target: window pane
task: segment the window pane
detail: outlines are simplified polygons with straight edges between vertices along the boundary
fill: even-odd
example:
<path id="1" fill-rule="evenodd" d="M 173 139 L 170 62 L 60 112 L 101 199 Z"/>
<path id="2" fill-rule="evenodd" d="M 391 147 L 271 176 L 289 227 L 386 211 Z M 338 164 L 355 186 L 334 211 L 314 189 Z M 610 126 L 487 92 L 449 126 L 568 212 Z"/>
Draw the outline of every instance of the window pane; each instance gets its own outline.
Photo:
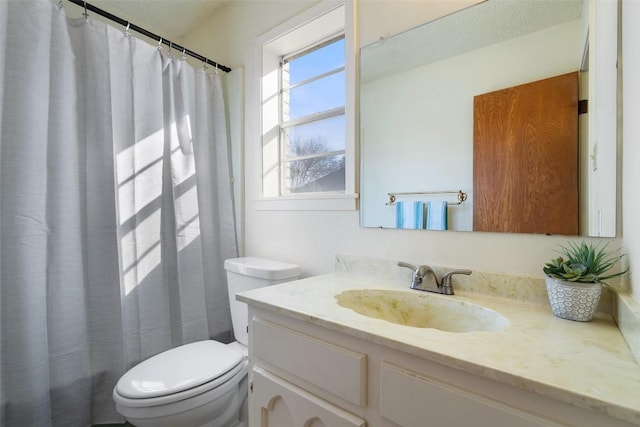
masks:
<path id="1" fill-rule="evenodd" d="M 285 189 L 285 193 L 303 193 L 312 192 L 345 191 L 345 157 L 342 153 L 341 155 L 322 157 L 300 160 L 284 163 Z"/>
<path id="2" fill-rule="evenodd" d="M 315 154 L 341 150 L 345 150 L 345 116 L 342 115 L 287 128 L 283 130 L 283 136 L 285 151 L 288 158 L 293 158 Z"/>
<path id="3" fill-rule="evenodd" d="M 344 37 L 332 43 L 321 48 L 293 59 L 288 62 L 289 68 L 289 83 L 293 84 L 344 66 L 345 62 L 345 50 Z"/>
<path id="4" fill-rule="evenodd" d="M 292 89 L 288 91 L 289 95 L 289 105 L 283 107 L 283 121 L 295 119 L 345 105 L 345 72 L 337 73 Z M 285 100 L 287 99 L 285 92 Z"/>

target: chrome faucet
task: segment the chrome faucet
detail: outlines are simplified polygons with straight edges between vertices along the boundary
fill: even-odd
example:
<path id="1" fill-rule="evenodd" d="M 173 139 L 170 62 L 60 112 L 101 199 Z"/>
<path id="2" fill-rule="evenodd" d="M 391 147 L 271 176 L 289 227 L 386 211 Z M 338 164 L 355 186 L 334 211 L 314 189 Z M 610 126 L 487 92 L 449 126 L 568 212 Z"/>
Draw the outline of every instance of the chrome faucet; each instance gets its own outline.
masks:
<path id="1" fill-rule="evenodd" d="M 468 275 L 472 274 L 472 271 L 467 269 L 452 270 L 444 274 L 439 281 L 436 274 L 431 267 L 425 265 L 421 265 L 417 267 L 411 264 L 403 262 L 398 262 L 397 266 L 411 269 L 413 271 L 412 276 L 412 281 L 410 287 L 412 289 L 449 295 L 453 295 L 454 291 L 452 283 L 452 276 L 456 274 L 463 274 Z M 436 286 L 427 286 L 426 283 L 429 276 L 432 278 L 432 282 Z"/>

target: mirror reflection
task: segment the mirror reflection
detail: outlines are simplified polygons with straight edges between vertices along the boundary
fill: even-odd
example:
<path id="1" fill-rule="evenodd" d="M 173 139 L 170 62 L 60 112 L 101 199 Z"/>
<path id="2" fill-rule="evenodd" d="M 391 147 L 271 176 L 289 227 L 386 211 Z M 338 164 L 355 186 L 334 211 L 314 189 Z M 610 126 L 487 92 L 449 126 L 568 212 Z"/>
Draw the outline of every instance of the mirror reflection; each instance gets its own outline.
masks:
<path id="1" fill-rule="evenodd" d="M 361 197 L 361 224 L 365 227 L 408 228 L 439 230 L 518 232 L 522 233 L 604 235 L 594 231 L 589 222 L 602 221 L 601 208 L 590 199 L 594 177 L 587 173 L 595 168 L 588 136 L 589 116 L 578 101 L 588 99 L 588 89 L 596 71 L 589 71 L 589 5 L 581 0 L 517 1 L 489 0 L 363 48 L 360 55 Z M 614 212 L 609 230 L 615 235 L 615 196 L 606 208 Z M 615 183 L 612 188 L 599 186 L 599 192 L 616 195 Z M 609 142 L 615 151 L 615 137 Z"/>

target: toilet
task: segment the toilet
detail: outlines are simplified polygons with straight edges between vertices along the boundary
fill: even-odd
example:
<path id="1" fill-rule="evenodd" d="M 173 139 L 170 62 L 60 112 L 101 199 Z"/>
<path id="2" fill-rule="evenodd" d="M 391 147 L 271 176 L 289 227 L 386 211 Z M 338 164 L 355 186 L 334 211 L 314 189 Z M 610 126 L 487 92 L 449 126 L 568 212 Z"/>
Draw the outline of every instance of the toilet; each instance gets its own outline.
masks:
<path id="1" fill-rule="evenodd" d="M 236 341 L 227 345 L 210 339 L 180 346 L 156 355 L 133 367 L 120 378 L 113 392 L 116 409 L 130 423 L 139 427 L 246 427 L 247 417 L 248 314 L 246 304 L 236 301 L 236 293 L 297 279 L 299 275 L 299 267 L 293 264 L 252 257 L 226 259 L 224 266 L 227 273 L 228 290 L 233 329 Z"/>

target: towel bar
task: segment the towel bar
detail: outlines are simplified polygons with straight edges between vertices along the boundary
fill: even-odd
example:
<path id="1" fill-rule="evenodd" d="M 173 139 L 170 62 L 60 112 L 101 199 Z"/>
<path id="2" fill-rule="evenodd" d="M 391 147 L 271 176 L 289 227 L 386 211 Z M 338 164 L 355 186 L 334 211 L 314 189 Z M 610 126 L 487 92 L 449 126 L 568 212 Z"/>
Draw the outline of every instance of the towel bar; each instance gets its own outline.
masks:
<path id="1" fill-rule="evenodd" d="M 392 205 L 397 201 L 397 196 L 412 195 L 422 195 L 445 194 L 457 194 L 458 203 L 446 203 L 450 206 L 459 205 L 463 203 L 467 198 L 467 194 L 461 190 L 457 191 L 431 191 L 409 192 L 400 192 L 388 193 L 388 200 L 386 205 Z"/>

